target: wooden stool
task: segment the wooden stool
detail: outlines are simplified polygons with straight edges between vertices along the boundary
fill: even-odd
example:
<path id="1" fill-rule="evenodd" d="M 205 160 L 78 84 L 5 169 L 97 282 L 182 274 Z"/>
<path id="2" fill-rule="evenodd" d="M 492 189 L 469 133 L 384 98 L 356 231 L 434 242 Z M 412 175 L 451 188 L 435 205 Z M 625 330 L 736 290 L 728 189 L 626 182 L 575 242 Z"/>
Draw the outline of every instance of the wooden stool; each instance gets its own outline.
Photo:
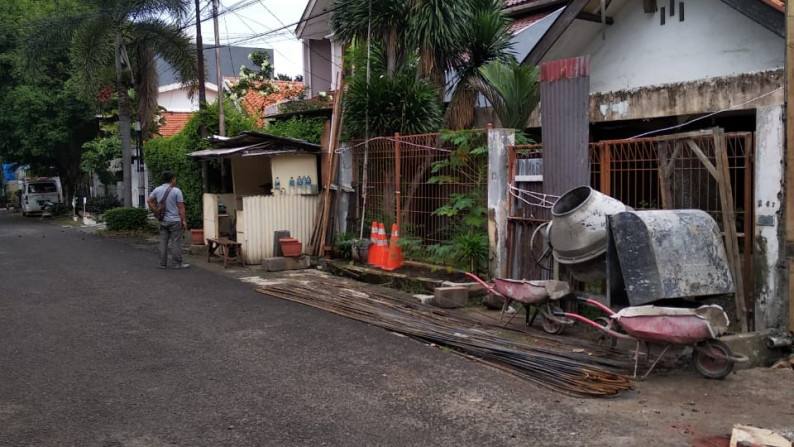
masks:
<path id="1" fill-rule="evenodd" d="M 220 252 L 223 256 L 224 268 L 226 268 L 229 261 L 238 262 L 243 266 L 245 265 L 243 259 L 241 249 L 241 243 L 239 242 L 230 240 L 225 237 L 220 238 L 207 238 L 208 248 L 208 263 L 211 259 L 216 250 L 220 249 Z M 230 256 L 230 249 L 234 249 L 236 257 Z"/>

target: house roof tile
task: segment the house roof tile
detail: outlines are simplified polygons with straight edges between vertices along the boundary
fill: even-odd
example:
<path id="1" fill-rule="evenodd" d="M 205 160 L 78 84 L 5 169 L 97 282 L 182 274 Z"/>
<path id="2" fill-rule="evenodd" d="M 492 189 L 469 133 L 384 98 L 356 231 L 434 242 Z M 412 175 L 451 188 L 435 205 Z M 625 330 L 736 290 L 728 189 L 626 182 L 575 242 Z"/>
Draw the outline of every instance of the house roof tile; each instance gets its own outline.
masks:
<path id="1" fill-rule="evenodd" d="M 269 106 L 298 96 L 304 91 L 304 83 L 296 81 L 280 81 L 276 80 L 272 81 L 279 90 L 264 96 L 250 89 L 241 102 L 243 106 L 250 115 L 257 116 L 257 126 L 263 125 L 264 109 Z"/>
<path id="2" fill-rule="evenodd" d="M 174 136 L 182 130 L 193 115 L 193 112 L 170 112 L 166 111 L 161 113 L 162 119 L 162 123 L 159 129 L 159 133 L 164 137 Z"/>
<path id="3" fill-rule="evenodd" d="M 785 10 L 785 0 L 759 0 L 782 12 L 786 11 Z"/>
<path id="4" fill-rule="evenodd" d="M 540 13 L 521 18 L 511 23 L 509 30 L 510 34 L 516 34 L 522 31 L 531 25 L 547 16 L 553 12 L 543 12 Z"/>

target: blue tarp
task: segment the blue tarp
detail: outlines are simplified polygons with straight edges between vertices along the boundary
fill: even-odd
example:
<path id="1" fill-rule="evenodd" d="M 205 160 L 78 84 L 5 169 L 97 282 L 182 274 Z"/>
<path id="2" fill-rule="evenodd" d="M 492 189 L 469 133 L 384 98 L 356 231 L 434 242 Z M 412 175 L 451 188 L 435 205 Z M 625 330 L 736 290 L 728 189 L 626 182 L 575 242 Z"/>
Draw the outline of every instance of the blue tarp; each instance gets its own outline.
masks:
<path id="1" fill-rule="evenodd" d="M 15 172 L 17 165 L 16 163 L 2 163 L 3 175 L 6 182 L 16 180 Z"/>

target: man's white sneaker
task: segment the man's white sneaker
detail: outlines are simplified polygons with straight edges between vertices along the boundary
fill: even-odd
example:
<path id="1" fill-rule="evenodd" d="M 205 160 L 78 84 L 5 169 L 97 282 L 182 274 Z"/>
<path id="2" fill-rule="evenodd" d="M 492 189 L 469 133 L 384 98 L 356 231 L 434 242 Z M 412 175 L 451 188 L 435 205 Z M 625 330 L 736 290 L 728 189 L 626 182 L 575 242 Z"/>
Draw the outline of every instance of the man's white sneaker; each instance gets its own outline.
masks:
<path id="1" fill-rule="evenodd" d="M 177 269 L 185 269 L 190 267 L 190 264 L 184 263 L 176 265 L 172 268 Z"/>

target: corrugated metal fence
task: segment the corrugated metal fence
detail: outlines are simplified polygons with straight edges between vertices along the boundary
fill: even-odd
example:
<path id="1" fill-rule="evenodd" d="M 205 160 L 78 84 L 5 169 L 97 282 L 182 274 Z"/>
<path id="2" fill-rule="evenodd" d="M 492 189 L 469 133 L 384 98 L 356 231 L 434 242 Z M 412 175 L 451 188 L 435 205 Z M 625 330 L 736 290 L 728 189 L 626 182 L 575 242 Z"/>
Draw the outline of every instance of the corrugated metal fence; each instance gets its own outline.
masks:
<path id="1" fill-rule="evenodd" d="M 302 242 L 305 251 L 311 238 L 316 214 L 321 195 L 287 195 L 285 196 L 253 196 L 243 197 L 243 211 L 238 212 L 238 219 L 242 213 L 243 226 L 237 228 L 238 236 L 242 233 L 243 253 L 248 264 L 256 264 L 267 258 L 274 257 L 274 231 L 290 230 L 290 236 Z"/>

